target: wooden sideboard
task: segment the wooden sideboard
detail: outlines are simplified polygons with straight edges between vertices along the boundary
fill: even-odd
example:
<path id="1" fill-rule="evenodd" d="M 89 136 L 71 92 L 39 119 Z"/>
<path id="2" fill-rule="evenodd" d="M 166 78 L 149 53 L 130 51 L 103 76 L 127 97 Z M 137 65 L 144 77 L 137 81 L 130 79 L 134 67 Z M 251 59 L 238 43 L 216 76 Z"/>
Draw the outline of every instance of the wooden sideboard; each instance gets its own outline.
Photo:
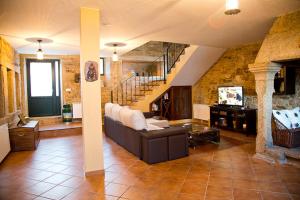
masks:
<path id="1" fill-rule="evenodd" d="M 210 109 L 210 123 L 211 127 L 216 127 L 229 130 L 241 132 L 247 134 L 256 134 L 256 119 L 257 121 L 256 114 L 256 109 L 243 109 L 236 107 L 215 106 L 211 106 Z"/>

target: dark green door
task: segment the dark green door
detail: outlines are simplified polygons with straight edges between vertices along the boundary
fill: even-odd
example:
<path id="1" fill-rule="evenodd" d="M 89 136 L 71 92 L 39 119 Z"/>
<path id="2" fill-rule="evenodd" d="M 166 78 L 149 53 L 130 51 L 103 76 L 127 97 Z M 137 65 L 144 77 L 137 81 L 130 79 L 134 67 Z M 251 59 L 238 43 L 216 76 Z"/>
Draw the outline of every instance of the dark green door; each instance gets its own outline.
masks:
<path id="1" fill-rule="evenodd" d="M 29 116 L 31 117 L 52 116 L 56 116 L 61 114 L 61 108 L 60 75 L 60 64 L 59 60 L 46 60 L 26 59 L 27 71 L 27 84 L 28 100 L 28 104 Z"/>

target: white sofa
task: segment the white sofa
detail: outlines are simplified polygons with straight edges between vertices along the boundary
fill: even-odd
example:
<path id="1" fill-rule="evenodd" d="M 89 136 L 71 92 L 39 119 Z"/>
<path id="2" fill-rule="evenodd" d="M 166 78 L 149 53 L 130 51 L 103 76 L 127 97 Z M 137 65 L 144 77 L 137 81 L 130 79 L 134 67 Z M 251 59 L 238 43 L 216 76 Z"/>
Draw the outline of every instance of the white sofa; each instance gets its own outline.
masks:
<path id="1" fill-rule="evenodd" d="M 161 130 L 161 129 L 169 127 L 169 124 L 167 120 L 159 120 L 152 118 L 150 118 L 146 119 L 143 113 L 139 110 L 133 110 L 131 109 L 127 106 L 121 106 L 118 104 L 108 103 L 106 104 L 105 105 L 105 116 L 112 118 L 113 120 L 121 122 L 122 124 L 135 130 L 145 130 L 149 131 L 154 130 Z"/>

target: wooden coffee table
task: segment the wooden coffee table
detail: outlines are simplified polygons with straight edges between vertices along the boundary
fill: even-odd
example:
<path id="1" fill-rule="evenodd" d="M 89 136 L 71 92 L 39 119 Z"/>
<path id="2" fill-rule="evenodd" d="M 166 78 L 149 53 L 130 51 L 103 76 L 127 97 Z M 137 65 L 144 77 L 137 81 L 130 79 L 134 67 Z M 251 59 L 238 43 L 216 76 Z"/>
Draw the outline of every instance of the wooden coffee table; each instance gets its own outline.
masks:
<path id="1" fill-rule="evenodd" d="M 202 142 L 207 142 L 219 143 L 220 141 L 220 133 L 219 129 L 210 127 L 207 127 L 199 124 L 193 123 L 189 124 L 184 124 L 183 127 L 186 127 L 188 130 L 188 136 L 189 146 L 194 148 Z"/>

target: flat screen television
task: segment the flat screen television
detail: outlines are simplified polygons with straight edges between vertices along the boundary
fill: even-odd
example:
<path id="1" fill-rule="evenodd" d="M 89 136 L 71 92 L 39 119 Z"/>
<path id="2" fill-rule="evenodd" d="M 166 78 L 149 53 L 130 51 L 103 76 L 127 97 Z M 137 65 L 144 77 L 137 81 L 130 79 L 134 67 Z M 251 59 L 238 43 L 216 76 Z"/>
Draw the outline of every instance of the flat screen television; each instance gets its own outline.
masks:
<path id="1" fill-rule="evenodd" d="M 218 103 L 219 105 L 236 106 L 243 106 L 244 104 L 244 100 L 243 87 L 241 86 L 223 86 L 218 88 Z"/>

